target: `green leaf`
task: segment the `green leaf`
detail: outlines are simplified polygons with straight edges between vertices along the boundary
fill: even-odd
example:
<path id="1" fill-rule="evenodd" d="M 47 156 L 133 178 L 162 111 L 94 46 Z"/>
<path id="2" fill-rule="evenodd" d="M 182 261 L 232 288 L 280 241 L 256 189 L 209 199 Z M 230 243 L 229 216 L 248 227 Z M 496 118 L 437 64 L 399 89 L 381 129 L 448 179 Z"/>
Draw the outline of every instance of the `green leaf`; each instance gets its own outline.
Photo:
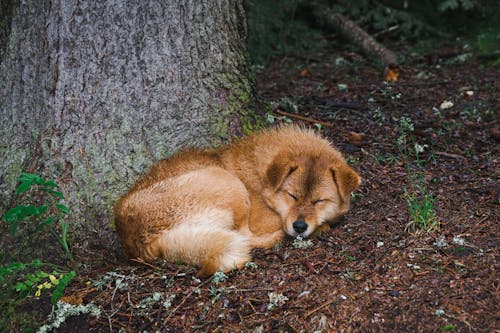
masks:
<path id="1" fill-rule="evenodd" d="M 51 297 L 51 303 L 55 305 L 60 298 L 64 295 L 64 291 L 65 289 L 76 275 L 75 271 L 72 271 L 68 273 L 63 275 L 63 277 L 59 280 L 59 284 L 55 287 Z"/>
<path id="2" fill-rule="evenodd" d="M 64 199 L 64 196 L 62 192 L 53 190 L 47 190 L 46 192 L 50 193 L 51 194 L 56 197 L 61 198 L 59 199 Z"/>
<path id="3" fill-rule="evenodd" d="M 50 225 L 48 226 L 52 225 L 56 218 L 55 216 L 51 216 L 44 221 L 38 224 L 37 229 L 36 227 L 36 232 L 38 232 L 42 230 L 45 226 Z"/>
<path id="4" fill-rule="evenodd" d="M 48 205 L 43 205 L 38 207 L 33 205 L 29 205 L 25 206 L 23 205 L 19 205 L 8 210 L 3 217 L 4 221 L 8 222 L 17 221 L 21 221 L 26 219 L 32 216 L 38 216 L 44 213 L 48 209 Z"/>
<path id="5" fill-rule="evenodd" d="M 17 195 L 20 195 L 29 190 L 32 184 L 27 182 L 24 182 L 20 184 L 19 185 L 17 188 Z"/>
<path id="6" fill-rule="evenodd" d="M 444 326 L 443 325 L 442 331 L 444 332 L 448 332 L 454 330 L 455 330 L 455 326 L 452 324 L 448 324 Z"/>
<path id="7" fill-rule="evenodd" d="M 42 262 L 38 259 L 36 259 L 32 261 L 31 265 L 34 267 L 38 267 L 42 265 Z"/>
<path id="8" fill-rule="evenodd" d="M 0 267 L 0 282 L 3 281 L 4 277 L 5 276 L 11 274 L 16 271 L 20 271 L 24 269 L 26 266 L 27 265 L 21 262 L 13 262 L 8 265 L 3 267 Z"/>
<path id="9" fill-rule="evenodd" d="M 49 276 L 50 274 L 44 271 L 36 271 L 35 274 L 37 275 L 35 275 L 38 279 L 39 281 L 41 278 L 45 278 Z"/>
<path id="10" fill-rule="evenodd" d="M 2 219 L 6 222 L 12 222 L 21 220 L 23 217 L 27 216 L 27 214 L 29 210 L 28 206 L 17 206 L 10 209 L 3 215 Z"/>
<path id="11" fill-rule="evenodd" d="M 28 289 L 27 285 L 22 282 L 19 282 L 15 284 L 14 289 L 18 292 L 23 291 Z"/>
<path id="12" fill-rule="evenodd" d="M 17 221 L 11 221 L 11 226 L 9 230 L 11 236 L 14 236 L 17 230 L 18 225 Z"/>
<path id="13" fill-rule="evenodd" d="M 36 212 L 35 216 L 39 216 L 46 212 L 48 208 L 48 205 L 41 205 L 43 206 L 36 207 Z"/>
<path id="14" fill-rule="evenodd" d="M 19 182 L 29 182 L 33 183 L 35 179 L 39 178 L 39 176 L 35 174 L 27 173 L 21 173 L 17 180 Z"/>
<path id="15" fill-rule="evenodd" d="M 43 185 L 46 183 L 45 179 L 36 174 L 26 173 L 21 173 L 21 175 L 17 180 L 22 183 L 24 182 L 31 184 Z"/>
<path id="16" fill-rule="evenodd" d="M 51 180 L 47 181 L 42 185 L 52 188 L 53 188 L 57 187 L 57 183 L 56 185 L 55 181 Z"/>
<path id="17" fill-rule="evenodd" d="M 69 213 L 69 209 L 66 205 L 62 204 L 56 204 L 56 206 L 60 212 L 65 213 L 63 214 L 67 214 Z"/>

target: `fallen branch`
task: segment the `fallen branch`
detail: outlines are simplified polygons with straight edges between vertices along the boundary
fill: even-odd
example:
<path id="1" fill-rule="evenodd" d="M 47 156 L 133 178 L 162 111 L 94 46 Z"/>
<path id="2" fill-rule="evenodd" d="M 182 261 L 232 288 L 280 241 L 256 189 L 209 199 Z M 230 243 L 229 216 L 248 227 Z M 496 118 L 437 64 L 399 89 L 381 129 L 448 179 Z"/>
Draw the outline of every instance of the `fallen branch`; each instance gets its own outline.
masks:
<path id="1" fill-rule="evenodd" d="M 319 23 L 331 29 L 339 31 L 360 46 L 367 52 L 376 55 L 383 61 L 386 66 L 394 66 L 398 65 L 398 58 L 396 54 L 378 42 L 354 22 L 342 15 L 334 12 L 327 7 L 316 2 L 309 3 L 309 5 L 312 10 L 313 16 L 317 19 Z"/>

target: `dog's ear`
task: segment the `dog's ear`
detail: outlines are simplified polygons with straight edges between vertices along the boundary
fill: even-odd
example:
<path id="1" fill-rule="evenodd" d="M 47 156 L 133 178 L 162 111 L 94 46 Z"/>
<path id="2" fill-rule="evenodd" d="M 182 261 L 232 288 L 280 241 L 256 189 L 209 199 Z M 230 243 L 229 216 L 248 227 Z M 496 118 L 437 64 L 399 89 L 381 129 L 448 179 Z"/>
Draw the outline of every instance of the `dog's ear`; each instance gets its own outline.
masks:
<path id="1" fill-rule="evenodd" d="M 273 161 L 268 168 L 266 172 L 266 176 L 269 186 L 275 190 L 279 189 L 286 178 L 295 171 L 298 167 L 297 163 L 291 160 L 287 157 L 282 155 L 278 155 Z"/>
<path id="2" fill-rule="evenodd" d="M 334 180 L 338 188 L 341 199 L 345 202 L 348 202 L 350 193 L 357 189 L 361 182 L 361 177 L 352 169 L 346 164 L 342 163 L 337 163 L 339 164 L 334 164 L 331 168 Z"/>

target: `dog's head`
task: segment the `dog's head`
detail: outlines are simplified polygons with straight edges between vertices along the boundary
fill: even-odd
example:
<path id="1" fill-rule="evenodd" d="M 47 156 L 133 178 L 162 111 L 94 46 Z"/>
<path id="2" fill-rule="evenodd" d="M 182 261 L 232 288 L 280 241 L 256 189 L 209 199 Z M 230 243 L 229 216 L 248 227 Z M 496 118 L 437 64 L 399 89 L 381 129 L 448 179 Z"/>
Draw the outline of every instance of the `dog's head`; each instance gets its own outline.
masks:
<path id="1" fill-rule="evenodd" d="M 348 211 L 351 192 L 358 188 L 361 178 L 354 170 L 350 168 L 336 151 L 336 154 L 293 154 L 281 154 L 274 158 L 266 173 L 267 184 L 263 194 L 267 204 L 280 215 L 283 229 L 290 236 L 300 236 L 307 237 L 321 224 L 331 222 Z"/>

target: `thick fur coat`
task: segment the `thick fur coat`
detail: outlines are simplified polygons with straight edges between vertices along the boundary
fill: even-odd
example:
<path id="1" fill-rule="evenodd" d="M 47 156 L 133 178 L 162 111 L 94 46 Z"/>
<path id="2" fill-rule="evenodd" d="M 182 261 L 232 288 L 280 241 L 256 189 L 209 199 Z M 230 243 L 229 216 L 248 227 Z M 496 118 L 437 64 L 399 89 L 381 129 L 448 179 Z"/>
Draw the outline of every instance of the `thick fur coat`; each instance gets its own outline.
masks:
<path id="1" fill-rule="evenodd" d="M 183 150 L 153 165 L 117 203 L 114 210 L 116 226 L 127 254 L 132 258 L 140 258 L 150 261 L 157 259 L 180 260 L 200 267 L 200 275 L 210 275 L 217 271 L 228 271 L 235 268 L 240 268 L 251 259 L 250 252 L 252 248 L 269 248 L 282 240 L 286 235 L 307 237 L 318 228 L 323 228 L 348 210 L 350 194 L 360 185 L 360 176 L 347 165 L 342 155 L 325 140 L 313 131 L 296 127 L 282 127 L 257 133 L 220 148 L 206 150 L 194 149 Z"/>

